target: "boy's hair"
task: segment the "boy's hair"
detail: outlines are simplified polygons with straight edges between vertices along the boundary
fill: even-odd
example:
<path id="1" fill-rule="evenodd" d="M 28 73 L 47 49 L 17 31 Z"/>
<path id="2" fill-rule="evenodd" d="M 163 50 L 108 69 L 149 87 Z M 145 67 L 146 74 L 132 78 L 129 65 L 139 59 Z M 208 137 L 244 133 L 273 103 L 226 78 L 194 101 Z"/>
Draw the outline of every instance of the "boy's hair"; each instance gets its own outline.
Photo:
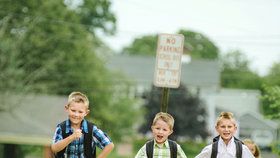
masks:
<path id="1" fill-rule="evenodd" d="M 68 101 L 66 106 L 69 107 L 70 104 L 74 102 L 77 103 L 84 103 L 87 108 L 89 108 L 89 101 L 87 97 L 87 96 L 80 92 L 72 92 L 68 97 Z"/>
<path id="2" fill-rule="evenodd" d="M 243 142 L 246 146 L 246 144 L 250 144 L 254 145 L 255 151 L 256 152 L 252 154 L 257 158 L 260 156 L 260 150 L 256 143 L 254 141 L 250 139 L 244 139 Z"/>
<path id="3" fill-rule="evenodd" d="M 234 124 L 236 127 L 236 121 L 234 117 L 233 113 L 229 112 L 221 112 L 218 118 L 217 117 L 216 125 L 217 127 L 222 119 L 227 119 L 231 120 Z"/>
<path id="4" fill-rule="evenodd" d="M 162 112 L 160 112 L 156 114 L 153 120 L 152 126 L 154 126 L 159 119 L 164 120 L 162 121 L 166 122 L 169 126 L 172 131 L 174 124 L 174 119 L 170 114 Z"/>

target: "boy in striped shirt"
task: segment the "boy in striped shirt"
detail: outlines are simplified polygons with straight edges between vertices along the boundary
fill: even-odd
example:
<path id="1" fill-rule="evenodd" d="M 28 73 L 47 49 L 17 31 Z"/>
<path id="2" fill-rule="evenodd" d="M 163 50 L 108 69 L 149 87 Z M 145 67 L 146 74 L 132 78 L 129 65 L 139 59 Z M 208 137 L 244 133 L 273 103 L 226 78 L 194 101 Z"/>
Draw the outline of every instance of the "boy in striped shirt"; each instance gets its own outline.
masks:
<path id="1" fill-rule="evenodd" d="M 157 113 L 154 119 L 151 127 L 153 135 L 153 141 L 149 141 L 153 143 L 152 146 L 152 153 L 148 152 L 150 151 L 147 147 L 149 142 L 144 145 L 138 152 L 135 158 L 183 158 L 187 158 L 184 152 L 180 146 L 180 145 L 173 141 L 169 140 L 168 141 L 168 136 L 172 134 L 173 133 L 174 119 L 171 115 L 167 113 L 166 113 L 161 112 Z M 171 153 L 175 151 L 170 149 L 172 149 L 172 148 L 172 144 L 175 144 L 176 153 Z"/>

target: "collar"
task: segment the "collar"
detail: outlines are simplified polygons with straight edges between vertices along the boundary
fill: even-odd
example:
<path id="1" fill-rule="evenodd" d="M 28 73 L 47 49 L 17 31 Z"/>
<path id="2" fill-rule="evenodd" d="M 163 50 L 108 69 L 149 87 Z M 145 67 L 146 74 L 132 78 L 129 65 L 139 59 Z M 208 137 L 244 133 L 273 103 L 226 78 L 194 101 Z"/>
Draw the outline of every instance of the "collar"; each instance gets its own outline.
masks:
<path id="1" fill-rule="evenodd" d="M 86 120 L 84 119 L 81 123 L 81 128 L 82 132 L 87 133 L 88 133 L 88 125 Z M 66 121 L 66 131 L 64 132 L 68 133 L 73 132 L 72 128 L 71 127 L 71 123 L 69 119 L 67 120 Z"/>
<path id="2" fill-rule="evenodd" d="M 169 148 L 169 144 L 167 139 L 164 143 L 160 144 L 157 143 L 155 139 L 154 142 L 154 147 L 161 148 Z"/>

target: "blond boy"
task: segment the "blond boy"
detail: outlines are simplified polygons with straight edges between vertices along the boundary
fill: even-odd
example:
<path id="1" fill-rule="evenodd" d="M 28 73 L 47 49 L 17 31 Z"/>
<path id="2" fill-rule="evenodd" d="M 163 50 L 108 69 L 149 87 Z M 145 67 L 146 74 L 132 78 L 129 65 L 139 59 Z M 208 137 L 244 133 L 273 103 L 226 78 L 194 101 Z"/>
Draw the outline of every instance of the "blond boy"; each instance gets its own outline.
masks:
<path id="1" fill-rule="evenodd" d="M 65 109 L 68 115 L 68 119 L 61 123 L 57 125 L 55 133 L 53 138 L 53 142 L 51 146 L 52 151 L 54 152 L 56 157 L 61 158 L 67 157 L 68 158 L 96 158 L 96 149 L 95 151 L 96 146 L 102 149 L 101 153 L 98 156 L 98 158 L 106 158 L 109 153 L 114 149 L 114 145 L 110 138 L 101 130 L 91 123 L 85 120 L 85 116 L 89 113 L 89 101 L 86 95 L 80 92 L 73 92 L 69 95 L 67 104 L 65 105 Z"/>
<path id="2" fill-rule="evenodd" d="M 179 144 L 178 144 L 174 141 L 168 140 L 168 137 L 173 133 L 174 119 L 171 115 L 167 113 L 166 113 L 161 112 L 157 113 L 153 121 L 151 128 L 153 135 L 153 140 L 148 142 L 140 149 L 135 157 L 136 158 L 147 158 L 172 157 L 183 158 L 187 158 L 185 154 Z"/>

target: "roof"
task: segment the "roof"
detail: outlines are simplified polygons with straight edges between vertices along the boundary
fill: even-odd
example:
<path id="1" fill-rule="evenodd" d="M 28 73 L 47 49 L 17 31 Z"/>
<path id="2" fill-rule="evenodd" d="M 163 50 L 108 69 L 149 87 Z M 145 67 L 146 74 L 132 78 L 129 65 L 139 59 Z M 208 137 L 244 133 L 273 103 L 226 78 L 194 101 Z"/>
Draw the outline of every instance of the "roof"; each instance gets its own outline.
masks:
<path id="1" fill-rule="evenodd" d="M 47 145 L 51 143 L 52 138 L 56 125 L 63 120 L 67 118 L 66 114 L 64 111 L 64 106 L 67 100 L 67 97 L 58 96 L 42 95 L 5 95 L 1 94 L 1 100 L 4 104 L 0 104 L 0 120 L 2 120 L 0 123 L 0 143 L 22 144 L 39 145 Z"/>
<path id="2" fill-rule="evenodd" d="M 156 61 L 155 57 L 146 56 L 130 55 L 132 56 L 126 55 L 114 55 L 109 57 L 107 61 L 107 67 L 112 70 L 124 73 L 128 77 L 140 84 L 146 87 L 150 87 L 152 85 L 154 76 L 155 62 Z M 212 60 L 193 60 L 189 63 L 182 63 L 181 70 L 181 80 L 186 86 L 207 87 L 219 87 L 220 83 L 220 71 L 219 62 Z"/>

